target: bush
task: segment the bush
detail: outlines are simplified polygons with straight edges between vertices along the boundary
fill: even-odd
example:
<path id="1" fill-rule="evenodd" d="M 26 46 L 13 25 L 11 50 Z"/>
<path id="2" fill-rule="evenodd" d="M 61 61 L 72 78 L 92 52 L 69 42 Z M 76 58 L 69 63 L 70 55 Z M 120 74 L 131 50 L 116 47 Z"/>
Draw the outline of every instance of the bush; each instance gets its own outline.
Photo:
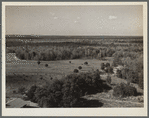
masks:
<path id="1" fill-rule="evenodd" d="M 122 75 L 121 70 L 117 70 L 117 76 L 118 78 L 122 78 Z"/>
<path id="2" fill-rule="evenodd" d="M 122 60 L 121 61 L 122 57 L 114 56 L 114 59 L 112 65 L 115 67 L 119 65 L 123 65 Z"/>
<path id="3" fill-rule="evenodd" d="M 25 91 L 25 87 L 19 87 L 18 89 L 18 93 L 19 93 L 23 94 Z"/>
<path id="4" fill-rule="evenodd" d="M 28 94 L 26 94 L 29 99 L 34 102 L 36 102 L 35 93 L 35 92 L 37 88 L 37 87 L 38 86 L 35 85 L 31 86 L 31 87 L 27 93 Z"/>
<path id="5" fill-rule="evenodd" d="M 107 76 L 106 81 L 108 84 L 111 84 L 111 77 L 109 76 Z"/>
<path id="6" fill-rule="evenodd" d="M 72 81 L 76 81 L 77 78 L 73 77 L 74 78 L 67 78 L 64 83 L 62 91 L 63 95 L 62 99 L 63 107 L 72 107 L 76 106 L 77 103 L 79 99 L 82 95 L 80 94 L 82 93 L 81 90 L 77 84 L 78 83 L 76 83 Z M 70 80 L 71 79 L 73 80 Z"/>
<path id="7" fill-rule="evenodd" d="M 130 69 L 126 75 L 127 75 L 127 80 L 133 83 L 138 83 L 139 81 L 138 77 L 138 73 L 136 72 L 134 72 L 131 70 Z"/>
<path id="8" fill-rule="evenodd" d="M 128 75 L 129 69 L 125 68 L 121 70 L 122 78 L 123 79 L 127 79 L 128 77 Z"/>
<path id="9" fill-rule="evenodd" d="M 137 91 L 136 88 L 124 83 L 120 83 L 122 84 L 116 86 L 113 90 L 113 96 L 118 97 L 123 97 L 132 96 L 136 96 L 137 95 Z"/>
<path id="10" fill-rule="evenodd" d="M 68 62 L 71 63 L 71 61 Z"/>
<path id="11" fill-rule="evenodd" d="M 106 67 L 110 67 L 110 63 L 106 63 L 105 66 Z"/>
<path id="12" fill-rule="evenodd" d="M 16 94 L 17 93 L 16 90 L 13 90 L 13 93 Z"/>
<path id="13" fill-rule="evenodd" d="M 88 65 L 88 62 L 84 62 L 85 65 Z"/>
<path id="14" fill-rule="evenodd" d="M 80 66 L 77 68 L 81 70 L 82 68 L 82 66 Z"/>
<path id="15" fill-rule="evenodd" d="M 139 87 L 143 89 L 144 87 L 144 83 L 143 74 L 143 70 L 138 74 L 139 78 L 138 83 Z"/>
<path id="16" fill-rule="evenodd" d="M 113 68 L 109 66 L 107 67 L 104 68 L 104 69 L 106 73 L 111 73 L 112 75 L 113 71 Z"/>
<path id="17" fill-rule="evenodd" d="M 108 72 L 108 68 L 106 66 L 104 69 L 107 74 Z"/>
<path id="18" fill-rule="evenodd" d="M 113 72 L 113 68 L 109 66 L 108 69 L 108 73 L 111 73 L 112 74 Z"/>
<path id="19" fill-rule="evenodd" d="M 37 63 L 39 66 L 40 62 L 40 61 L 38 61 Z"/>
<path id="20" fill-rule="evenodd" d="M 78 69 L 74 69 L 74 73 L 78 73 L 80 71 Z"/>
<path id="21" fill-rule="evenodd" d="M 62 97 L 63 95 L 62 90 L 63 84 L 63 80 L 62 80 L 55 79 L 51 81 L 50 85 L 42 87 L 43 88 L 39 87 L 37 88 L 35 92 L 35 96 L 36 100 L 38 103 L 40 107 L 57 107 L 62 106 L 61 101 L 62 103 Z"/>
<path id="22" fill-rule="evenodd" d="M 88 93 L 95 92 L 97 90 L 101 90 L 102 88 L 102 81 L 101 81 L 99 72 L 95 71 L 92 72 L 76 74 L 72 74 L 68 75 L 65 77 L 62 91 L 63 91 L 63 103 L 64 107 L 76 107 L 79 100 L 81 96 L 88 92 Z"/>
<path id="23" fill-rule="evenodd" d="M 105 64 L 103 63 L 101 63 L 101 69 L 104 70 L 105 66 Z"/>
<path id="24" fill-rule="evenodd" d="M 48 67 L 48 64 L 45 64 L 45 67 Z"/>
<path id="25" fill-rule="evenodd" d="M 112 49 L 108 49 L 106 52 L 106 56 L 108 57 L 112 57 L 112 55 L 116 52 Z"/>

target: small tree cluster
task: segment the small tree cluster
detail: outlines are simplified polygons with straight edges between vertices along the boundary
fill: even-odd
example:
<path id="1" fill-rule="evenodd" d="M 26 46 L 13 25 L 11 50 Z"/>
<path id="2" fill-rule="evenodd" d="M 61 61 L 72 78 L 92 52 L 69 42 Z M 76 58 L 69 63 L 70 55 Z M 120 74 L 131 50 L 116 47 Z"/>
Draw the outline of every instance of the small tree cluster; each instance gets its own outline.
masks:
<path id="1" fill-rule="evenodd" d="M 137 91 L 136 88 L 124 83 L 120 83 L 122 84 L 116 86 L 113 90 L 113 96 L 118 97 L 122 97 L 133 96 L 137 95 Z"/>
<path id="2" fill-rule="evenodd" d="M 74 69 L 74 73 L 78 73 L 80 71 L 78 69 Z"/>
<path id="3" fill-rule="evenodd" d="M 107 64 L 101 63 L 101 69 L 105 71 L 107 73 L 113 73 L 113 69 L 110 65 L 110 63 L 105 63 Z"/>
<path id="4" fill-rule="evenodd" d="M 42 87 L 38 87 L 35 85 L 31 87 L 27 94 L 28 98 L 32 100 L 31 101 L 37 102 L 38 103 L 40 107 L 76 107 L 79 105 L 78 102 L 81 97 L 82 96 L 86 94 L 84 93 L 91 93 L 97 91 L 102 91 L 103 89 L 107 89 L 107 85 L 103 83 L 104 82 L 100 79 L 100 75 L 99 71 L 95 71 L 91 72 L 77 74 L 73 73 L 66 76 L 59 80 L 57 79 L 53 79 L 50 84 Z"/>
<path id="5" fill-rule="evenodd" d="M 77 68 L 81 70 L 82 68 L 82 66 L 80 66 Z"/>
<path id="6" fill-rule="evenodd" d="M 35 85 L 31 86 L 31 87 L 27 93 L 28 94 L 26 94 L 31 101 L 36 102 L 37 102 L 35 96 L 35 92 L 37 88 L 37 87 L 38 86 Z"/>
<path id="7" fill-rule="evenodd" d="M 118 78 L 122 78 L 122 75 L 121 70 L 118 69 L 117 72 L 117 76 Z"/>
<path id="8" fill-rule="evenodd" d="M 103 63 L 101 63 L 101 69 L 104 70 L 105 66 L 105 64 Z"/>
<path id="9" fill-rule="evenodd" d="M 84 62 L 85 65 L 88 65 L 88 62 Z"/>
<path id="10" fill-rule="evenodd" d="M 19 87 L 18 89 L 18 93 L 19 93 L 23 94 L 25 91 L 25 87 Z"/>
<path id="11" fill-rule="evenodd" d="M 48 64 L 45 64 L 45 67 L 48 67 Z"/>
<path id="12" fill-rule="evenodd" d="M 111 84 L 111 80 L 112 81 L 110 76 L 107 76 L 106 81 L 108 84 Z"/>

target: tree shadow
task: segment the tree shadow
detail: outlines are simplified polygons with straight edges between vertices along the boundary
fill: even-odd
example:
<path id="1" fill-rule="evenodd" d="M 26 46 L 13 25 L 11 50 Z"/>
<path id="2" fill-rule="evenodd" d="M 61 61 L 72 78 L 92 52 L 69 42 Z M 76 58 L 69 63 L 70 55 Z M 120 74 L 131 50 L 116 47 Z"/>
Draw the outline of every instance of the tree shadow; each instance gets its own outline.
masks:
<path id="1" fill-rule="evenodd" d="M 140 96 L 144 94 L 140 92 L 136 92 L 138 93 L 134 96 Z"/>
<path id="2" fill-rule="evenodd" d="M 116 86 L 116 84 L 114 83 L 112 83 L 111 86 Z"/>
<path id="3" fill-rule="evenodd" d="M 90 107 L 102 107 L 103 105 L 103 103 L 98 100 L 89 100 L 82 98 L 80 98 L 76 106 L 74 107 L 81 107 L 79 108 Z"/>
<path id="4" fill-rule="evenodd" d="M 100 87 L 94 88 L 95 87 L 88 88 L 87 92 L 83 93 L 83 96 L 95 94 L 103 92 L 107 92 L 112 89 L 112 87 L 106 84 L 103 84 L 99 86 Z"/>

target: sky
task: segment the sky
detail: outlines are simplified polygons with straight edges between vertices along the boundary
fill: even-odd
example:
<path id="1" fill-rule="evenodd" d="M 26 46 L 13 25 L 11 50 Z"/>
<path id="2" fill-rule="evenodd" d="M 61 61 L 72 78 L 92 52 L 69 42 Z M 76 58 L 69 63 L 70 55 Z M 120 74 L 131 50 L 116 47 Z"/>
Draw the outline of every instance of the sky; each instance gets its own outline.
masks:
<path id="1" fill-rule="evenodd" d="M 93 6 L 89 5 L 91 6 L 6 6 L 5 12 L 6 12 L 5 16 L 5 20 L 6 34 L 8 35 L 12 34 L 29 35 L 33 34 L 36 35 L 91 35 L 95 36 L 102 35 L 112 35 L 117 36 L 115 35 L 124 36 L 143 36 L 143 6 L 141 5 L 118 5 L 114 6 L 106 5 Z"/>

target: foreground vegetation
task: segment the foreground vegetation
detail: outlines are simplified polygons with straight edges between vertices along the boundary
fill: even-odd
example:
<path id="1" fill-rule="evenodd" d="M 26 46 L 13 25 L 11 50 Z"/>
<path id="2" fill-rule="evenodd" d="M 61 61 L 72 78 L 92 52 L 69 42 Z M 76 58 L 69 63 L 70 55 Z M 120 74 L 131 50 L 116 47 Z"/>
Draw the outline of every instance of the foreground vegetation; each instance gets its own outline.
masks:
<path id="1" fill-rule="evenodd" d="M 18 92 L 24 94 L 24 92 L 25 92 L 27 96 L 32 102 L 36 102 L 41 107 L 85 107 L 86 105 L 90 105 L 87 107 L 91 107 L 92 105 L 86 102 L 91 103 L 91 99 L 90 101 L 88 101 L 83 98 L 84 96 L 93 95 L 97 93 L 107 93 L 108 95 L 108 91 L 112 90 L 112 88 L 113 88 L 113 93 L 112 93 L 114 97 L 120 97 L 122 98 L 132 96 L 137 96 L 138 94 L 136 88 L 128 84 L 123 83 L 119 84 L 118 84 L 113 87 L 112 86 L 108 81 L 104 81 L 100 76 L 100 73 L 97 69 L 96 71 L 92 71 L 81 73 L 75 74 L 77 73 L 72 73 L 64 77 L 61 78 L 63 79 L 54 79 L 50 81 L 47 81 L 46 84 L 45 84 L 41 86 L 33 84 L 27 92 L 24 91 L 27 89 L 24 87 L 20 87 L 18 90 Z M 96 106 L 101 107 L 103 103 L 99 103 L 94 106 L 98 105 Z M 93 103 L 95 102 L 98 103 L 95 100 Z"/>
<path id="2" fill-rule="evenodd" d="M 99 71 L 94 71 L 92 72 L 75 74 L 71 74 L 66 76 L 59 80 L 57 79 L 55 79 L 51 82 L 45 86 L 41 87 L 39 87 L 35 85 L 31 87 L 27 94 L 28 97 L 33 101 L 38 103 L 40 107 L 79 107 L 80 104 L 78 104 L 79 101 L 82 96 L 88 94 L 98 92 L 96 91 L 101 92 L 105 89 L 110 89 L 110 88 L 106 83 L 105 85 L 101 79 L 100 80 L 100 75 Z"/>

